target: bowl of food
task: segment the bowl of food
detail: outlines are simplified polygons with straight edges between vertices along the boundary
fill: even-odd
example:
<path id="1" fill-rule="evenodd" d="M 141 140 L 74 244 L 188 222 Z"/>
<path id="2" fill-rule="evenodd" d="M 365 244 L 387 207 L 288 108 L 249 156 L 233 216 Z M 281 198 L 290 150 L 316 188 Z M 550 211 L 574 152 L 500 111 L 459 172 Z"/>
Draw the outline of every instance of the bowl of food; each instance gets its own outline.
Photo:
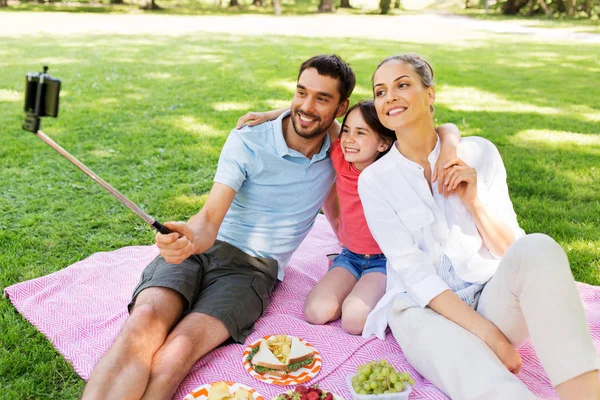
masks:
<path id="1" fill-rule="evenodd" d="M 292 390 L 288 390 L 273 398 L 272 400 L 344 400 L 343 398 L 323 389 L 321 389 L 316 385 L 310 387 L 302 385 L 298 385 Z"/>
<path id="2" fill-rule="evenodd" d="M 396 370 L 394 366 L 390 364 L 385 360 L 373 361 L 357 367 L 356 374 L 347 376 L 347 384 L 354 400 L 407 400 L 412 390 L 411 386 L 414 382 L 408 372 L 400 372 Z"/>

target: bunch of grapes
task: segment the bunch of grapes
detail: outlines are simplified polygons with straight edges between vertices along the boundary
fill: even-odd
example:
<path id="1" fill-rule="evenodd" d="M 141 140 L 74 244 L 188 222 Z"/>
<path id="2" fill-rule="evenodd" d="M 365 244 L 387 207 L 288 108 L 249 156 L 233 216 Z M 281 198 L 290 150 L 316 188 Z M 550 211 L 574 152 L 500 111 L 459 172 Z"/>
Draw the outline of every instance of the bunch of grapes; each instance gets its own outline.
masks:
<path id="1" fill-rule="evenodd" d="M 357 374 L 352 377 L 352 385 L 355 392 L 363 395 L 397 393 L 402 392 L 405 388 L 408 382 L 411 386 L 414 382 L 408 372 L 399 372 L 385 360 L 383 359 L 380 361 L 373 361 L 357 367 Z"/>

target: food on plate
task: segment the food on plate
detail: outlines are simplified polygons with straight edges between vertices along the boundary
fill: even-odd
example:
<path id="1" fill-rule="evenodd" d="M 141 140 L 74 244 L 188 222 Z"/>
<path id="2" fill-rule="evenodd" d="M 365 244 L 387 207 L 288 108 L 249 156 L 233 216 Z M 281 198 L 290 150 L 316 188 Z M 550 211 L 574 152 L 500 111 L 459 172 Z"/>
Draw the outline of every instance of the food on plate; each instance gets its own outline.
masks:
<path id="1" fill-rule="evenodd" d="M 213 384 L 208 394 L 208 400 L 252 400 L 252 395 L 247 389 L 239 387 L 233 394 L 230 393 L 228 384 L 225 382 L 219 382 L 214 384 Z"/>
<path id="2" fill-rule="evenodd" d="M 381 361 L 372 361 L 363 365 L 358 366 L 356 375 L 352 377 L 352 387 L 356 393 L 366 395 L 370 394 L 397 393 L 402 392 L 407 386 L 407 384 L 411 385 L 415 383 L 408 372 L 399 372 L 390 364 L 386 360 L 382 359 Z"/>
<path id="3" fill-rule="evenodd" d="M 335 396 L 330 392 L 318 388 L 318 384 L 311 387 L 307 387 L 302 385 L 298 385 L 294 390 L 289 390 L 275 397 L 273 400 L 344 400 L 338 396 Z"/>
<path id="4" fill-rule="evenodd" d="M 297 338 L 284 335 L 278 335 L 268 340 L 261 339 L 259 343 L 251 349 L 250 353 L 247 358 L 250 362 L 255 372 L 262 374 L 268 373 L 278 375 L 283 375 L 309 365 L 313 362 L 314 351 L 303 343 Z"/>

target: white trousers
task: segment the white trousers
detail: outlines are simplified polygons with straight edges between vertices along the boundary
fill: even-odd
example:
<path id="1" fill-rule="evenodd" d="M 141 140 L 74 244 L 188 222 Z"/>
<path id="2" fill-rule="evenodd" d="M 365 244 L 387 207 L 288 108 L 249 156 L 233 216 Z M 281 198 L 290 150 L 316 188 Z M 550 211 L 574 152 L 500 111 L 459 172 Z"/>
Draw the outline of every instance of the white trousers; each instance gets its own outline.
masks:
<path id="1" fill-rule="evenodd" d="M 518 348 L 530 337 L 540 360 L 553 386 L 557 385 L 577 376 L 600 368 L 600 361 L 592 341 L 581 301 L 564 251 L 552 238 L 541 234 L 531 234 L 518 240 L 507 250 L 500 263 L 497 271 L 483 289 L 476 310 L 499 328 L 514 346 Z M 519 379 L 506 368 L 491 349 L 478 337 L 427 307 L 423 309 L 412 305 L 398 297 L 389 316 L 390 328 L 408 360 L 422 375 L 453 399 L 532 399 L 536 398 Z"/>

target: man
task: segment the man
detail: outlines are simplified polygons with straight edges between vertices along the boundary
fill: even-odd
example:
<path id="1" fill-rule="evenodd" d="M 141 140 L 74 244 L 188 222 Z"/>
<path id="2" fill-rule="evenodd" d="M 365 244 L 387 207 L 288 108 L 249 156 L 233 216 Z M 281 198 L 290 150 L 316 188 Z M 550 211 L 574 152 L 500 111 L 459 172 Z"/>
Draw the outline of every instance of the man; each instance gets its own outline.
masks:
<path id="1" fill-rule="evenodd" d="M 203 208 L 187 222 L 170 222 L 164 224 L 176 233 L 155 236 L 161 254 L 146 267 L 129 306 L 130 315 L 115 342 L 96 366 L 84 391 L 83 399 L 170 399 L 197 360 L 230 338 L 241 344 L 251 332 L 254 324 L 268 305 L 269 297 L 278 279 L 283 279 L 285 266 L 312 226 L 321 206 L 325 212 L 336 209 L 334 191 L 328 197 L 335 175 L 329 156 L 330 140 L 326 132 L 336 118 L 345 115 L 355 83 L 354 72 L 339 57 L 319 55 L 302 63 L 290 109 L 274 121 L 232 132 L 223 147 L 213 185 Z"/>

